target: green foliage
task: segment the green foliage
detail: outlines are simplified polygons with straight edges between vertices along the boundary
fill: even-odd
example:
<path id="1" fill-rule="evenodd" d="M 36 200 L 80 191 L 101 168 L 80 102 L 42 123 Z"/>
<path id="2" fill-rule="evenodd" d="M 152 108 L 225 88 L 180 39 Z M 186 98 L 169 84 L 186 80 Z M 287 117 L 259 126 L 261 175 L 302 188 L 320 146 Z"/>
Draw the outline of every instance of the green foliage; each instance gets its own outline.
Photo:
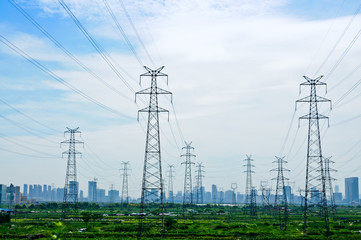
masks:
<path id="1" fill-rule="evenodd" d="M 10 215 L 11 214 L 4 213 L 0 213 L 0 224 L 5 223 L 10 223 L 11 218 Z"/>

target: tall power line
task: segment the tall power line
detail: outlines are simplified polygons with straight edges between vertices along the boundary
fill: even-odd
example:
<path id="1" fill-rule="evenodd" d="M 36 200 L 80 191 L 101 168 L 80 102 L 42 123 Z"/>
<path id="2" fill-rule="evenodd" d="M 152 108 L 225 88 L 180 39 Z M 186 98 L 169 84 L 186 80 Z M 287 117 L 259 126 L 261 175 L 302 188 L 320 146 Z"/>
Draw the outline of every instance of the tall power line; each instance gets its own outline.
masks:
<path id="1" fill-rule="evenodd" d="M 203 168 L 205 167 L 201 164 L 203 163 L 197 163 L 197 168 L 195 172 L 196 172 L 196 203 L 199 204 L 203 204 L 203 187 L 202 180 L 204 176 L 202 173 L 205 171 L 201 168 Z"/>
<path id="2" fill-rule="evenodd" d="M 274 205 L 275 213 L 279 219 L 280 227 L 281 230 L 286 230 L 287 228 L 288 214 L 288 207 L 287 196 L 285 188 L 285 180 L 290 180 L 284 176 L 284 172 L 289 171 L 288 169 L 284 168 L 283 164 L 287 163 L 284 159 L 284 157 L 276 157 L 277 160 L 272 163 L 277 163 L 277 168 L 275 169 L 270 170 L 273 171 L 277 171 L 277 177 L 272 179 L 272 180 L 276 180 L 276 189 Z"/>
<path id="3" fill-rule="evenodd" d="M 271 189 L 268 185 L 268 181 L 261 181 L 260 184 L 260 189 L 262 196 L 262 203 L 263 207 L 268 207 L 270 204 L 269 200 Z"/>
<path id="4" fill-rule="evenodd" d="M 307 153 L 306 174 L 304 207 L 304 221 L 303 232 L 306 233 L 308 225 L 308 215 L 311 215 L 311 208 L 308 206 L 318 206 L 315 208 L 321 209 L 322 215 L 324 218 L 326 231 L 329 232 L 329 224 L 326 191 L 326 182 L 324 161 L 322 156 L 319 120 L 322 119 L 329 119 L 325 116 L 318 113 L 318 103 L 327 102 L 331 104 L 330 100 L 317 95 L 316 90 L 317 86 L 326 86 L 326 83 L 319 81 L 323 76 L 313 79 L 304 76 L 306 82 L 300 84 L 300 87 L 305 86 L 310 86 L 310 95 L 296 101 L 296 107 L 298 103 L 309 103 L 309 113 L 299 118 L 301 119 L 308 120 L 308 142 Z"/>
<path id="5" fill-rule="evenodd" d="M 174 169 L 173 171 L 174 165 L 169 164 L 168 167 L 168 196 L 169 202 L 174 203 L 174 193 L 173 189 Z"/>
<path id="6" fill-rule="evenodd" d="M 64 136 L 69 133 L 70 137 L 68 140 L 61 142 L 61 145 L 68 144 L 69 148 L 68 150 L 63 152 L 61 156 L 67 155 L 67 167 L 65 181 L 64 193 L 62 209 L 62 217 L 65 218 L 66 213 L 69 208 L 73 210 L 75 214 L 77 212 L 78 194 L 78 184 L 77 180 L 76 161 L 76 156 L 82 154 L 76 150 L 76 144 L 85 144 L 80 141 L 75 139 L 75 133 L 82 134 L 78 131 L 79 127 L 71 130 L 68 126 L 66 131 L 64 131 Z"/>
<path id="7" fill-rule="evenodd" d="M 121 203 L 129 204 L 128 186 L 128 176 L 129 176 L 128 172 L 130 169 L 128 168 L 129 162 L 130 161 L 126 162 L 123 161 L 122 164 L 122 168 L 120 169 L 122 172 L 121 177 L 122 175 L 122 188 L 121 199 Z"/>
<path id="8" fill-rule="evenodd" d="M 336 179 L 332 177 L 330 172 L 336 172 L 336 170 L 331 168 L 330 167 L 330 163 L 334 163 L 335 162 L 331 160 L 331 157 L 328 158 L 324 158 L 325 166 L 325 170 L 326 188 L 326 196 L 329 196 L 329 205 L 332 213 L 334 213 L 336 206 L 333 194 L 333 187 L 332 181 L 333 181 Z"/>
<path id="9" fill-rule="evenodd" d="M 185 142 L 185 147 L 181 148 L 186 151 L 185 154 L 182 154 L 181 157 L 185 157 L 185 161 L 181 163 L 185 165 L 185 174 L 184 183 L 183 202 L 183 209 L 185 204 L 193 204 L 193 198 L 192 179 L 192 175 L 191 168 L 192 164 L 196 164 L 192 161 L 192 157 L 193 157 L 197 156 L 191 153 L 191 151 L 195 148 L 191 146 L 192 142 L 189 143 Z"/>
<path id="10" fill-rule="evenodd" d="M 159 120 L 159 113 L 166 112 L 169 114 L 168 110 L 162 108 L 158 106 L 158 95 L 163 94 L 173 94 L 170 92 L 159 88 L 157 84 L 157 77 L 163 76 L 167 77 L 169 76 L 161 72 L 164 67 L 163 66 L 155 70 L 153 70 L 145 66 L 147 72 L 140 75 L 140 84 L 143 77 L 150 77 L 151 81 L 150 87 L 136 93 L 136 97 L 140 94 L 149 95 L 149 106 L 138 111 L 138 120 L 140 112 L 148 113 L 147 131 L 146 138 L 145 154 L 144 163 L 142 184 L 141 193 L 140 213 L 139 232 L 140 236 L 142 233 L 142 222 L 145 204 L 154 203 L 160 204 L 160 207 L 162 215 L 162 230 L 164 230 L 164 207 L 163 190 L 164 192 L 163 183 L 161 157 L 160 137 Z"/>
<path id="11" fill-rule="evenodd" d="M 246 197 L 245 202 L 247 211 L 248 209 L 251 216 L 255 216 L 257 215 L 256 196 L 256 192 L 255 188 L 252 184 L 252 173 L 254 173 L 253 169 L 251 168 L 255 166 L 250 162 L 254 161 L 251 157 L 253 156 L 249 155 L 251 156 L 246 155 L 247 158 L 243 161 L 247 161 L 245 165 L 242 165 L 246 167 L 246 177 L 246 193 L 245 191 Z"/>

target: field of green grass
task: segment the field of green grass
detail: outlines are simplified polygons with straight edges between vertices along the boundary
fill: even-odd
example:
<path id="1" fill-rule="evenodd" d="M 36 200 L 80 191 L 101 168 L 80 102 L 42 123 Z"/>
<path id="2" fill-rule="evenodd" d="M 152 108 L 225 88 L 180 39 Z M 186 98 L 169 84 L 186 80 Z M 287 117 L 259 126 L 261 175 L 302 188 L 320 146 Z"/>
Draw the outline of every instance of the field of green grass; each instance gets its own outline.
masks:
<path id="1" fill-rule="evenodd" d="M 3 221 L 0 225 L 0 239 L 17 239 L 21 238 L 32 239 L 85 239 L 89 238 L 98 239 L 138 239 L 141 231 L 141 239 L 328 239 L 361 239 L 361 207 L 338 207 L 329 219 L 330 225 L 330 232 L 326 232 L 324 220 L 321 216 L 311 216 L 308 223 L 307 234 L 303 234 L 303 212 L 300 206 L 289 206 L 288 211 L 288 218 L 285 230 L 280 227 L 279 217 L 270 209 L 258 207 L 256 216 L 249 216 L 243 207 L 237 206 L 221 206 L 217 205 L 187 206 L 183 209 L 181 204 L 169 204 L 165 206 L 164 231 L 162 227 L 162 219 L 157 206 L 149 206 L 146 210 L 149 214 L 142 218 L 142 224 L 140 229 L 139 220 L 140 216 L 136 215 L 139 211 L 139 205 L 133 204 L 126 205 L 114 204 L 100 206 L 96 204 L 79 203 L 77 213 L 69 211 L 63 220 L 60 205 L 53 203 L 28 206 L 16 206 L 16 214 L 12 215 L 10 222 Z"/>

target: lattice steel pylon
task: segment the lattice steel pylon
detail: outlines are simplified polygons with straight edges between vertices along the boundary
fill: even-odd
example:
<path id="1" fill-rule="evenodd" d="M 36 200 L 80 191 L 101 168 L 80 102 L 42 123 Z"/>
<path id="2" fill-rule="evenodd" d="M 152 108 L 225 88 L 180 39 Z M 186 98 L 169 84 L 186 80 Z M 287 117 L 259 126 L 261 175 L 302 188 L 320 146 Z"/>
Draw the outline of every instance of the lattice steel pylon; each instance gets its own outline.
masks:
<path id="1" fill-rule="evenodd" d="M 250 163 L 255 160 L 251 159 L 252 155 L 246 155 L 247 158 L 243 161 L 246 161 L 246 165 L 242 165 L 246 167 L 246 171 L 243 171 L 247 173 L 246 180 L 246 193 L 245 191 L 246 197 L 245 203 L 246 207 L 245 210 L 247 211 L 249 208 L 249 212 L 251 216 L 256 216 L 257 214 L 256 196 L 256 192 L 255 188 L 252 184 L 252 173 L 254 173 L 253 169 L 251 168 L 255 166 Z"/>
<path id="2" fill-rule="evenodd" d="M 192 157 L 196 157 L 197 156 L 191 153 L 194 149 L 195 148 L 191 146 L 192 142 L 189 143 L 185 142 L 185 147 L 181 148 L 186 151 L 186 153 L 181 155 L 181 157 L 185 157 L 185 161 L 180 164 L 185 164 L 185 174 L 184 183 L 183 202 L 183 209 L 186 203 L 187 204 L 193 204 L 193 196 L 192 181 L 192 177 L 191 166 L 195 164 L 196 163 L 192 162 Z"/>
<path id="3" fill-rule="evenodd" d="M 145 94 L 150 96 L 149 101 L 149 106 L 138 111 L 138 120 L 139 118 L 139 113 L 142 112 L 148 113 L 147 131 L 146 140 L 143 174 L 141 193 L 139 232 L 140 236 L 142 233 L 142 224 L 145 207 L 146 204 L 155 203 L 160 205 L 162 220 L 162 231 L 164 231 L 164 207 L 163 190 L 164 192 L 163 183 L 161 157 L 160 137 L 159 120 L 159 113 L 166 112 L 169 114 L 168 110 L 162 108 L 158 106 L 158 95 L 163 94 L 169 94 L 172 96 L 171 92 L 162 89 L 157 86 L 157 77 L 162 76 L 167 77 L 169 76 L 161 72 L 164 67 L 163 66 L 155 70 L 153 70 L 145 66 L 147 72 L 140 75 L 140 84 L 143 77 L 151 77 L 151 86 L 136 93 L 136 96 L 140 94 Z"/>
<path id="4" fill-rule="evenodd" d="M 203 187 L 202 180 L 204 176 L 202 173 L 205 171 L 201 168 L 203 168 L 205 167 L 201 164 L 203 163 L 197 163 L 197 168 L 195 172 L 196 172 L 196 204 L 203 204 Z"/>
<path id="5" fill-rule="evenodd" d="M 121 169 L 119 169 L 123 171 L 121 175 L 122 177 L 122 185 L 121 202 L 123 204 L 129 204 L 128 186 L 128 176 L 129 176 L 128 172 L 130 169 L 128 168 L 129 162 L 130 161 L 126 162 L 123 161 L 121 164 L 123 165 Z"/>
<path id="6" fill-rule="evenodd" d="M 271 190 L 268 186 L 268 181 L 261 181 L 260 184 L 260 189 L 262 196 L 262 203 L 263 207 L 269 206 L 270 205 L 269 200 Z"/>
<path id="7" fill-rule="evenodd" d="M 334 214 L 336 209 L 336 206 L 333 194 L 333 186 L 332 181 L 336 180 L 335 178 L 331 177 L 331 173 L 329 172 L 336 172 L 336 170 L 331 168 L 330 167 L 330 163 L 334 163 L 335 162 L 330 159 L 333 157 L 328 157 L 330 158 L 324 158 L 325 166 L 325 170 L 326 188 L 326 196 L 330 196 L 328 198 L 328 205 L 330 208 L 332 214 Z"/>
<path id="8" fill-rule="evenodd" d="M 313 79 L 304 76 L 306 82 L 300 84 L 300 88 L 303 86 L 310 86 L 310 95 L 296 101 L 296 107 L 298 103 L 309 103 L 309 113 L 299 118 L 300 119 L 308 120 L 308 146 L 307 153 L 306 176 L 305 190 L 304 209 L 304 221 L 303 232 L 307 233 L 308 222 L 309 216 L 314 215 L 311 210 L 316 209 L 314 210 L 320 209 L 325 222 L 325 228 L 328 235 L 329 229 L 329 224 L 326 191 L 326 182 L 324 161 L 322 156 L 320 132 L 319 121 L 321 119 L 329 119 L 325 116 L 318 113 L 318 103 L 323 102 L 329 102 L 331 105 L 331 100 L 318 96 L 316 93 L 316 86 L 326 86 L 326 83 L 319 81 L 323 76 Z"/>
<path id="9" fill-rule="evenodd" d="M 288 163 L 283 159 L 286 157 L 276 157 L 277 160 L 272 163 L 277 163 L 277 168 L 275 169 L 270 170 L 273 171 L 277 171 L 277 178 L 273 178 L 272 180 L 276 180 L 276 191 L 274 205 L 275 215 L 276 213 L 280 224 L 280 229 L 282 230 L 286 230 L 287 228 L 288 214 L 288 206 L 287 195 L 285 189 L 285 180 L 290 180 L 284 176 L 284 172 L 289 171 L 288 169 L 284 168 L 283 164 Z"/>
<path id="10" fill-rule="evenodd" d="M 75 134 L 77 133 L 82 134 L 78 129 L 80 128 L 71 129 L 67 127 L 67 131 L 64 131 L 64 137 L 66 134 L 70 134 L 70 139 L 62 142 L 60 144 L 69 144 L 69 148 L 68 151 L 64 151 L 62 154 L 63 157 L 65 153 L 68 156 L 65 182 L 64 193 L 62 208 L 62 218 L 65 219 L 68 209 L 71 208 L 75 214 L 77 213 L 78 193 L 77 171 L 76 170 L 76 156 L 82 154 L 76 150 L 76 144 L 85 144 L 80 141 L 75 139 Z"/>
<path id="11" fill-rule="evenodd" d="M 173 176 L 174 170 L 173 171 L 174 165 L 172 165 L 168 164 L 168 196 L 169 202 L 174 203 L 174 197 L 173 184 L 174 174 Z"/>

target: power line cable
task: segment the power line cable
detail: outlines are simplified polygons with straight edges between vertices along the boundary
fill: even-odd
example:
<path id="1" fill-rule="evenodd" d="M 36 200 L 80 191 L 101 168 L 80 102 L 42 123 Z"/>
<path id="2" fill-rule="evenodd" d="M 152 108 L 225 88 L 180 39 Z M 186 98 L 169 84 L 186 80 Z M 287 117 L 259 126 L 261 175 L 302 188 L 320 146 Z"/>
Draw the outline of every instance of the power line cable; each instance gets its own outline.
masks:
<path id="1" fill-rule="evenodd" d="M 92 45 L 95 49 L 100 55 L 107 64 L 132 93 L 135 93 L 135 90 L 133 88 L 126 80 L 117 69 L 109 58 L 109 54 L 106 51 L 92 36 L 76 17 L 67 5 L 63 0 L 58 0 L 59 3 L 72 19 L 73 21 Z"/>
<path id="2" fill-rule="evenodd" d="M 20 6 L 13 0 L 7 0 L 25 17 L 40 31 L 52 42 L 60 49 L 69 57 L 74 61 L 82 68 L 91 75 L 97 80 L 99 81 L 109 89 L 122 97 L 123 97 L 130 101 L 134 101 L 133 100 L 112 86 L 100 77 L 93 71 L 84 64 L 77 58 L 58 41 L 48 32 L 35 20 Z"/>
<path id="3" fill-rule="evenodd" d="M 105 105 L 86 94 L 66 81 L 58 76 L 43 65 L 39 62 L 34 59 L 16 46 L 9 41 L 4 36 L 0 35 L 0 41 L 2 42 L 11 49 L 18 54 L 37 67 L 41 70 L 49 75 L 54 79 L 84 98 L 91 102 L 92 102 L 100 107 L 121 117 L 127 119 L 133 119 L 132 117 L 128 116 L 117 111 Z"/>
<path id="4" fill-rule="evenodd" d="M 316 76 L 318 73 L 326 63 L 329 59 L 342 39 L 352 23 L 357 15 L 361 9 L 361 3 L 358 7 L 350 20 L 344 30 L 341 34 L 336 42 L 327 56 L 320 66 L 317 70 L 315 74 Z"/>
<path id="5" fill-rule="evenodd" d="M 4 100 L 0 99 L 0 103 L 1 102 L 13 110 L 25 117 L 45 128 L 46 128 L 54 132 L 58 132 L 59 131 L 42 123 L 35 119 L 24 113 L 18 109 L 17 109 L 6 102 Z"/>
<path id="6" fill-rule="evenodd" d="M 114 14 L 114 13 L 108 3 L 107 0 L 103 0 L 104 5 L 105 5 L 108 12 L 111 16 L 113 20 L 116 25 L 117 28 L 122 35 L 126 42 L 129 48 L 132 52 L 141 66 L 142 68 L 144 65 L 140 58 L 136 52 L 132 44 L 121 26 L 119 22 Z"/>
<path id="7" fill-rule="evenodd" d="M 145 52 L 148 57 L 150 61 L 154 68 L 156 66 L 146 47 L 139 34 L 133 22 L 131 17 L 128 12 L 124 4 L 123 0 L 119 0 L 127 18 L 130 24 L 138 39 Z"/>

